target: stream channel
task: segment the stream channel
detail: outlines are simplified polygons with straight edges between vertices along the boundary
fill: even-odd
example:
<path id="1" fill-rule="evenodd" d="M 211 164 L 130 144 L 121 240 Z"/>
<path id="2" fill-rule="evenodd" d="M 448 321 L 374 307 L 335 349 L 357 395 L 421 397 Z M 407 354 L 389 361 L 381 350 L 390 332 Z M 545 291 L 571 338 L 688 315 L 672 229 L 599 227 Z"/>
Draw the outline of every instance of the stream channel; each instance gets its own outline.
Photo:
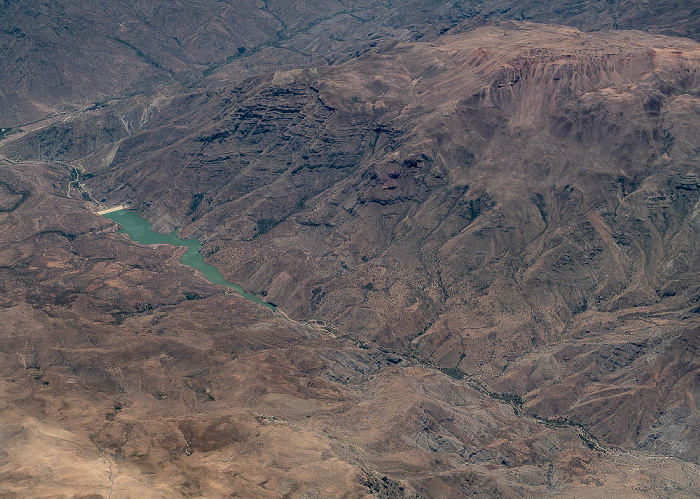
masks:
<path id="1" fill-rule="evenodd" d="M 245 298 L 278 312 L 277 307 L 261 300 L 255 296 L 244 291 L 239 285 L 227 282 L 220 273 L 216 267 L 205 263 L 203 257 L 200 253 L 201 245 L 198 239 L 178 239 L 176 230 L 167 236 L 153 231 L 150 223 L 133 212 L 120 210 L 101 215 L 119 224 L 123 228 L 118 232 L 128 234 L 133 241 L 142 244 L 164 244 L 176 246 L 184 246 L 188 248 L 181 258 L 181 263 L 200 271 L 210 283 L 229 287 Z M 579 436 L 587 446 L 600 452 L 604 452 L 608 449 L 602 444 L 580 424 L 562 418 L 556 419 L 551 419 L 523 414 L 522 400 L 519 396 L 492 392 L 477 380 L 467 377 L 467 384 L 476 390 L 513 407 L 516 415 L 549 427 L 572 427 L 577 431 Z M 458 369 L 439 369 L 428 362 L 426 365 L 459 380 L 465 378 L 465 374 Z"/>
<path id="2" fill-rule="evenodd" d="M 135 242 L 148 245 L 155 244 L 162 244 L 187 247 L 188 249 L 181 258 L 181 263 L 197 270 L 202 273 L 207 280 L 213 284 L 222 285 L 230 288 L 243 297 L 249 300 L 276 311 L 276 306 L 261 300 L 256 296 L 246 292 L 239 285 L 227 282 L 216 267 L 205 263 L 200 251 L 202 245 L 198 239 L 180 239 L 177 235 L 177 229 L 168 235 L 158 233 L 152 230 L 151 224 L 146 220 L 133 212 L 123 210 L 119 210 L 102 215 L 118 224 L 123 228 L 118 233 L 125 233 Z"/>

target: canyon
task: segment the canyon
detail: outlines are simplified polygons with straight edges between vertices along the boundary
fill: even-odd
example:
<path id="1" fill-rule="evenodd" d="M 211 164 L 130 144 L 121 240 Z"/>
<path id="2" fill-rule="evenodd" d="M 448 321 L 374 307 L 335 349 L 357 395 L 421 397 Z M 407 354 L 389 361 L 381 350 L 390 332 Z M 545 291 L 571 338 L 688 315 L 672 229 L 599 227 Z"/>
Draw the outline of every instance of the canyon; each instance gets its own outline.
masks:
<path id="1" fill-rule="evenodd" d="M 634 1 L 603 8 L 596 2 L 560 2 L 546 10 L 525 2 L 424 4 L 417 2 L 326 2 L 287 9 L 268 1 L 244 11 L 201 3 L 185 24 L 186 1 L 150 11 L 65 11 L 66 18 L 99 20 L 73 24 L 64 44 L 84 28 L 117 44 L 98 55 L 118 58 L 119 87 L 64 81 L 53 91 L 22 87 L 22 75 L 6 75 L 0 118 L 17 132 L 0 139 L 0 391 L 2 426 L 1 492 L 8 497 L 134 497 L 281 497 L 696 497 L 699 489 L 700 263 L 700 33 L 690 2 L 654 15 Z M 126 204 L 162 233 L 200 241 L 205 261 L 279 312 L 246 300 L 179 263 L 185 248 L 136 244 L 95 211 Z M 111 82 L 79 52 L 71 70 Z M 26 8 L 10 1 L 7 20 L 26 17 Z M 37 40 L 15 34 L 19 53 Z M 122 29 L 128 44 L 104 33 Z"/>

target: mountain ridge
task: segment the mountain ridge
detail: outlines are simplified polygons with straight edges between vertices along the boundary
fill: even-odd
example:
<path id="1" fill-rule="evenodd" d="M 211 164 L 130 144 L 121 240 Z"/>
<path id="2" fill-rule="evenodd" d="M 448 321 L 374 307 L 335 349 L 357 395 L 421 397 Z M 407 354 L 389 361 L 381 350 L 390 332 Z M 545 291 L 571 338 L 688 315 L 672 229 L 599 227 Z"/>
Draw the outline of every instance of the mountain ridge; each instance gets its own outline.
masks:
<path id="1" fill-rule="evenodd" d="M 582 403 L 600 388 L 620 391 L 622 399 L 634 400 L 633 378 L 662 376 L 646 363 L 650 356 L 682 356 L 697 325 L 697 253 L 694 235 L 698 192 L 692 121 L 698 110 L 697 90 L 700 47 L 694 42 L 619 31 L 601 35 L 524 23 L 442 37 L 442 42 L 401 43 L 339 66 L 252 78 L 243 88 L 175 97 L 132 135 L 122 134 L 115 154 L 111 144 L 81 159 L 93 194 L 118 202 L 129 201 L 165 232 L 182 225 L 183 235 L 203 238 L 205 256 L 231 278 L 297 317 L 326 320 L 388 346 L 411 351 L 446 368 L 456 368 L 486 380 L 500 390 L 521 395 L 530 414 L 572 418 L 602 436 L 614 431 L 613 445 L 643 446 L 660 420 L 658 409 L 637 407 L 642 427 L 603 420 L 594 404 L 609 404 L 602 390 L 594 403 Z M 48 143 L 60 132 L 51 128 L 7 145 L 5 153 L 18 159 L 46 134 Z M 669 376 L 672 384 L 696 370 L 693 363 Z M 562 399 L 565 378 L 575 380 L 581 387 Z M 656 328 L 636 330 L 645 317 L 658 317 Z M 612 354 L 629 358 L 615 367 L 605 367 Z M 648 399 L 663 400 L 665 388 L 649 390 Z M 674 328 L 687 331 L 676 342 Z M 73 142 L 65 151 L 85 150 Z M 614 414 L 627 406 L 615 403 Z M 530 376 L 548 386 L 540 389 Z M 590 369 L 590 381 L 579 380 Z M 93 126 L 89 119 L 77 127 Z"/>
<path id="2" fill-rule="evenodd" d="M 224 496 L 232 491 L 261 498 L 306 495 L 372 497 L 697 496 L 699 410 L 697 404 L 700 329 L 700 43 L 654 32 L 676 30 L 695 37 L 695 19 L 682 1 L 662 15 L 649 17 L 651 5 L 570 1 L 554 4 L 553 11 L 525 2 L 491 2 L 468 11 L 469 2 L 319 3 L 313 20 L 304 9 L 265 1 L 248 8 L 267 22 L 252 48 L 227 35 L 233 4 L 144 4 L 129 14 L 131 35 L 106 46 L 104 56 L 117 54 L 125 77 L 110 89 L 58 84 L 52 89 L 20 88 L 31 67 L 18 66 L 18 78 L 2 76 L 3 90 L 18 82 L 17 93 L 25 100 L 2 119 L 58 113 L 0 140 L 0 399 L 3 400 L 2 493 L 132 495 L 147 489 L 153 496 Z M 283 315 L 266 311 L 204 281 L 179 263 L 179 253 L 169 246 L 141 247 L 94 213 L 97 204 L 128 204 L 164 233 L 176 229 L 203 242 L 202 253 L 227 279 L 280 306 Z M 67 18 L 96 18 L 103 36 L 119 24 L 122 3 Z M 177 35 L 179 42 L 159 38 L 162 29 L 201 31 L 201 25 L 212 24 L 209 41 Z M 185 54 L 219 36 L 230 44 L 210 48 L 209 59 L 192 65 Z M 590 29 L 635 25 L 651 32 L 616 30 L 581 31 L 574 26 L 511 20 L 516 17 L 569 22 Z M 85 65 L 78 50 L 75 63 L 55 62 L 104 82 L 105 73 Z M 192 8 L 192 26 L 178 26 L 183 10 Z M 19 20 L 30 11 L 6 1 Z"/>

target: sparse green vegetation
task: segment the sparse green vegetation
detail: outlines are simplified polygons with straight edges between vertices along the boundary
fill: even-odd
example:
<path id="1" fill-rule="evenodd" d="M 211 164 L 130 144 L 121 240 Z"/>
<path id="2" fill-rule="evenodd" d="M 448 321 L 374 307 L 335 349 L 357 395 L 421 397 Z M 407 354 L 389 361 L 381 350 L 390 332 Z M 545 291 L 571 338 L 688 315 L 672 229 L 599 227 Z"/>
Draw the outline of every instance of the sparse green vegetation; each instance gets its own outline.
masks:
<path id="1" fill-rule="evenodd" d="M 276 226 L 279 222 L 273 219 L 261 219 L 257 221 L 257 236 L 264 234 Z"/>
<path id="2" fill-rule="evenodd" d="M 30 195 L 30 191 L 18 189 L 6 182 L 0 180 L 0 185 L 4 186 L 12 195 L 20 196 L 21 197 L 10 206 L 6 207 L 0 207 L 0 213 L 8 213 L 13 211 L 19 207 Z"/>
<path id="3" fill-rule="evenodd" d="M 188 211 L 186 215 L 186 216 L 190 216 L 194 214 L 204 197 L 204 193 L 193 194 L 192 198 Z"/>
<path id="4" fill-rule="evenodd" d="M 454 379 L 459 380 L 463 379 L 465 377 L 465 373 L 459 369 L 457 368 L 442 368 L 441 371 L 447 375 Z"/>
<path id="5" fill-rule="evenodd" d="M 13 128 L 0 128 L 0 140 L 1 140 L 13 134 L 20 133 L 24 131 L 20 128 L 15 129 Z"/>

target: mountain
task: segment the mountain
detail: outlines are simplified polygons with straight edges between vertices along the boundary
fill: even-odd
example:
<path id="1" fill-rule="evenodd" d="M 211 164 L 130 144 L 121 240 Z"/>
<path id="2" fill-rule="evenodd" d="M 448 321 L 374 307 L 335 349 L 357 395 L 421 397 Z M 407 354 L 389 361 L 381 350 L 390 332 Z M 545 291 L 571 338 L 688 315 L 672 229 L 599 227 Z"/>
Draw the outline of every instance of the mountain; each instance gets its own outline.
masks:
<path id="1" fill-rule="evenodd" d="M 596 441 L 586 430 L 568 421 L 528 417 L 517 397 L 496 393 L 452 370 L 442 370 L 418 358 L 318 323 L 294 321 L 210 284 L 177 262 L 180 250 L 167 246 L 149 247 L 133 244 L 107 220 L 95 215 L 84 201 L 66 197 L 65 171 L 53 163 L 1 161 L 0 264 L 0 352 L 3 458 L 0 464 L 0 490 L 5 497 L 226 497 L 233 493 L 245 497 L 445 497 L 532 497 L 553 496 L 592 497 L 602 495 L 689 497 L 698 488 L 694 464 L 657 455 L 623 452 Z"/>
<path id="2" fill-rule="evenodd" d="M 695 409 L 686 394 L 698 366 L 679 360 L 694 344 L 699 299 L 697 225 L 699 192 L 696 136 L 699 46 L 695 43 L 628 33 L 599 36 L 526 24 L 510 29 L 483 28 L 436 43 L 403 44 L 325 72 L 280 73 L 231 91 L 176 98 L 139 133 L 123 139 L 109 166 L 87 170 L 98 197 L 130 202 L 163 229 L 182 226 L 185 233 L 203 237 L 208 258 L 235 281 L 279 304 L 294 316 L 326 320 L 378 342 L 414 352 L 443 366 L 494 380 L 499 387 L 524 397 L 531 410 L 587 423 L 616 444 L 665 446 L 658 435 L 671 389 L 691 439 Z M 684 367 L 668 373 L 651 360 L 661 356 Z M 631 403 L 639 420 L 631 423 L 616 416 L 629 413 Z M 569 384 L 578 388 L 562 400 L 562 390 Z M 690 445 L 681 455 L 697 458 Z"/>
<path id="3" fill-rule="evenodd" d="M 5 72 L 3 123 L 23 126 L 0 140 L 0 310 L 4 456 L 2 490 L 9 497 L 26 495 L 29 486 L 39 495 L 164 496 L 329 497 L 508 497 L 697 497 L 698 443 L 700 161 L 700 47 L 693 3 L 559 2 L 545 8 L 536 2 L 411 2 L 226 3 L 122 2 L 101 6 L 4 2 L 4 17 L 31 34 L 3 47 L 2 61 L 28 50 L 23 71 Z M 97 205 L 130 205 L 158 230 L 201 239 L 205 258 L 229 280 L 279 306 L 279 314 L 244 300 L 177 264 L 181 249 L 135 245 L 94 212 Z M 54 59 L 57 72 L 71 71 L 76 80 L 38 78 L 41 58 L 65 53 L 70 46 L 75 56 Z M 36 45 L 51 25 L 66 31 L 53 45 Z M 76 40 L 101 43 L 105 50 L 95 55 Z"/>
<path id="4" fill-rule="evenodd" d="M 187 88 L 206 86 L 215 88 L 227 81 L 238 81 L 254 74 L 262 74 L 276 69 L 334 64 L 357 56 L 386 41 L 432 40 L 443 33 L 505 20 L 524 20 L 572 25 L 584 29 L 639 29 L 700 39 L 700 15 L 693 0 L 655 2 L 620 0 L 560 0 L 546 5 L 528 0 L 452 1 L 405 0 L 386 2 L 371 0 L 327 0 L 284 2 L 269 0 L 255 2 L 223 1 L 152 0 L 145 2 L 119 0 L 105 4 L 87 1 L 41 0 L 3 0 L 0 30 L 0 127 L 19 127 L 56 113 L 68 113 L 139 95 L 168 94 Z"/>

